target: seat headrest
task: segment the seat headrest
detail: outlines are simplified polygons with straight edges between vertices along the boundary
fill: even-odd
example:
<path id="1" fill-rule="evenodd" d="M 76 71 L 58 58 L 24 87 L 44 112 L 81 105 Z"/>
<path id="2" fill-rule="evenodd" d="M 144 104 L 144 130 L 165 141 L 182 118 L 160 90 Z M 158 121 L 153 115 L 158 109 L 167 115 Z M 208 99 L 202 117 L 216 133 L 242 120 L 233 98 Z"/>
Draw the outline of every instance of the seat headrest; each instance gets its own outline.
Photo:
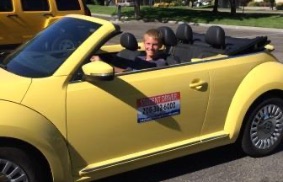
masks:
<path id="1" fill-rule="evenodd" d="M 134 51 L 138 49 L 138 44 L 136 39 L 134 35 L 130 33 L 126 32 L 127 33 L 123 33 L 120 38 L 120 44 L 125 48 L 129 50 L 133 50 Z"/>
<path id="2" fill-rule="evenodd" d="M 193 41 L 193 32 L 191 26 L 185 23 L 179 25 L 176 31 L 176 35 L 177 39 L 181 41 L 182 43 L 191 44 Z"/>
<path id="3" fill-rule="evenodd" d="M 175 46 L 177 44 L 177 40 L 176 36 L 174 32 L 170 27 L 163 26 L 156 29 L 159 30 L 161 33 L 163 43 L 166 47 L 169 46 Z"/>
<path id="4" fill-rule="evenodd" d="M 220 49 L 224 49 L 225 47 L 225 34 L 224 29 L 219 26 L 212 26 L 210 27 L 209 27 L 206 33 L 205 37 L 205 41 L 213 47 L 216 48 Z"/>

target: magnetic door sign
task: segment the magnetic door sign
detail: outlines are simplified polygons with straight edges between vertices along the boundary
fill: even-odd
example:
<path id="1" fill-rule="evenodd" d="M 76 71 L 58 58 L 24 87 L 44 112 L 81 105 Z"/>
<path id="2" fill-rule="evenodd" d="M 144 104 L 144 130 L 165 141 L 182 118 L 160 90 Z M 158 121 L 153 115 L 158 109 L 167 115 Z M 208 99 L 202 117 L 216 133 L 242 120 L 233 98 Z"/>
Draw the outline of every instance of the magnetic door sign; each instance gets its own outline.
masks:
<path id="1" fill-rule="evenodd" d="M 153 120 L 157 119 L 174 115 L 180 114 L 180 92 L 175 92 L 173 93 L 172 93 L 161 95 L 146 98 L 142 98 L 137 100 L 137 107 L 138 111 L 137 118 L 138 123 L 141 123 L 146 121 Z"/>

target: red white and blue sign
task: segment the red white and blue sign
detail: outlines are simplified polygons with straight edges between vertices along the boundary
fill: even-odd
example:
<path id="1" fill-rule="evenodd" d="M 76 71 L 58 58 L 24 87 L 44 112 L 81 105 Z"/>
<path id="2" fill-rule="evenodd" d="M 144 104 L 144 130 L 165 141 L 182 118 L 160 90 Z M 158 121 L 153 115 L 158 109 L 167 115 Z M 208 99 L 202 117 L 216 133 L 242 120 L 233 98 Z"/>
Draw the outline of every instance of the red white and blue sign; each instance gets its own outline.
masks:
<path id="1" fill-rule="evenodd" d="M 137 118 L 138 123 L 140 123 L 145 122 L 150 120 L 154 120 L 166 117 L 180 114 L 180 92 L 173 92 L 175 93 L 170 93 L 151 97 L 143 98 L 137 100 L 137 107 L 138 111 Z"/>

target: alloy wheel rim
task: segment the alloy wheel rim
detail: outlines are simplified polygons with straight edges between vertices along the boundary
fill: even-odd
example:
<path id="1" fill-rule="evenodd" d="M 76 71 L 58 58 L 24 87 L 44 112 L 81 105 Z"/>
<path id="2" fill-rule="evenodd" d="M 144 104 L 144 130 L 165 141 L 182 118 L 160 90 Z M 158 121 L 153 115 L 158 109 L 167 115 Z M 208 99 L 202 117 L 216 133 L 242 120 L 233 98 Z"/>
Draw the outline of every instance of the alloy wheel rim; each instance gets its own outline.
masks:
<path id="1" fill-rule="evenodd" d="M 0 159 L 0 180 L 4 182 L 28 182 L 28 178 L 27 175 L 21 167 L 14 163 L 10 161 L 2 159 Z"/>
<path id="2" fill-rule="evenodd" d="M 252 121 L 250 133 L 250 137 L 253 144 L 256 148 L 261 149 L 267 149 L 271 148 L 280 137 L 282 135 L 283 123 L 283 112 L 281 108 L 277 105 L 271 104 L 263 107 L 257 112 Z"/>

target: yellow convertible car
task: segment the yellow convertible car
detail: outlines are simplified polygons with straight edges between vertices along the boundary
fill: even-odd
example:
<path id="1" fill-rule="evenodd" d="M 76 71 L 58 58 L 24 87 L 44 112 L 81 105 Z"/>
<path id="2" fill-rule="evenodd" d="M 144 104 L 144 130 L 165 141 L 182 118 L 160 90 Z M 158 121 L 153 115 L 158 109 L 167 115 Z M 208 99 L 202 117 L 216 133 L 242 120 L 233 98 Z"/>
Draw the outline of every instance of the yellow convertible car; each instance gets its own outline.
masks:
<path id="1" fill-rule="evenodd" d="M 18 182 L 51 182 L 90 181 L 163 161 L 233 143 L 239 145 L 247 155 L 258 157 L 273 153 L 282 140 L 283 132 L 283 66 L 271 53 L 273 48 L 266 36 L 245 39 L 226 36 L 224 30 L 218 26 L 209 27 L 205 34 L 193 33 L 189 25 L 181 24 L 175 31 L 165 26 L 158 28 L 161 32 L 164 45 L 159 52 L 166 60 L 168 65 L 161 67 L 144 67 L 144 69 L 127 69 L 116 74 L 114 68 L 126 68 L 135 63 L 135 56 L 145 53 L 143 45 L 136 40 L 133 34 L 121 31 L 119 26 L 105 20 L 81 15 L 68 15 L 56 22 L 6 57 L 2 56 L 0 74 L 0 104 L 2 109 L 0 117 L 0 179 Z M 117 36 L 122 39 L 119 45 L 110 44 Z M 101 61 L 89 61 L 94 54 L 100 56 Z"/>

